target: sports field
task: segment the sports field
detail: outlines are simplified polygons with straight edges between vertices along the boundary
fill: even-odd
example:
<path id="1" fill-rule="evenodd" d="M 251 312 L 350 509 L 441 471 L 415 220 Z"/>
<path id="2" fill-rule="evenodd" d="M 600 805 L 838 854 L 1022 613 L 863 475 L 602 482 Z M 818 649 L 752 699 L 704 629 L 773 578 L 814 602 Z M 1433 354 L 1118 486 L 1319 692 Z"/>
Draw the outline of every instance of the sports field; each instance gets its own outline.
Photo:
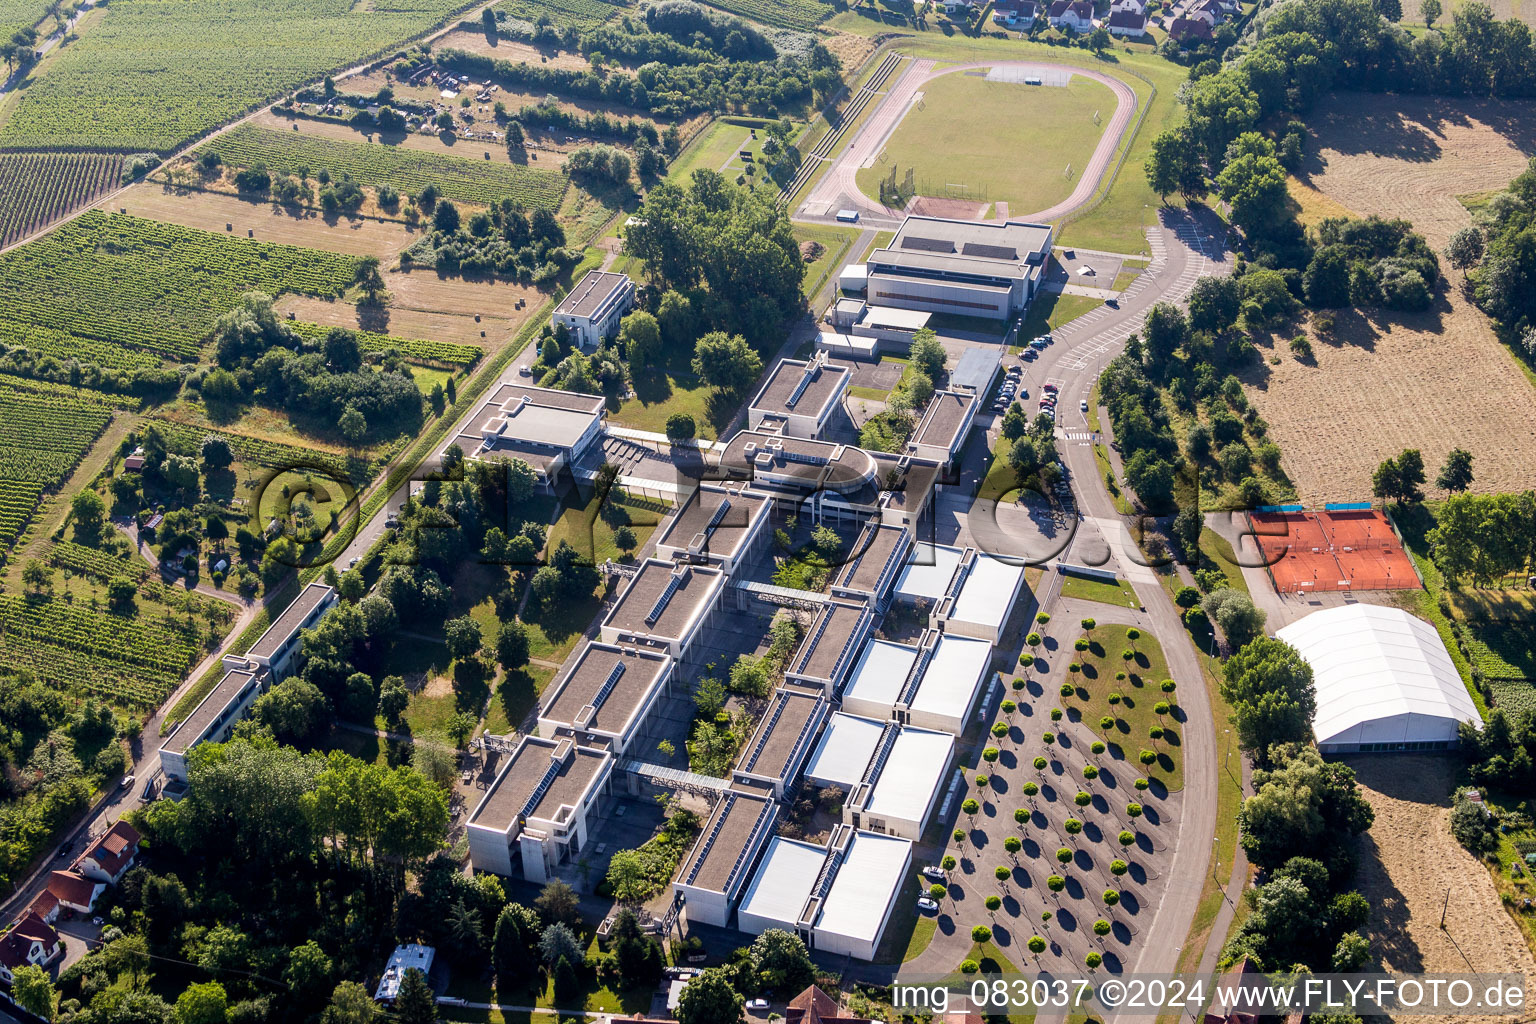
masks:
<path id="1" fill-rule="evenodd" d="M 1279 593 L 1375 590 L 1417 589 L 1422 585 L 1402 545 L 1384 516 L 1374 509 L 1330 512 L 1252 513 L 1250 517 L 1255 537 Z"/>
<path id="2" fill-rule="evenodd" d="M 919 195 L 966 197 L 1009 205 L 1009 214 L 1017 216 L 1048 208 L 1071 194 L 1115 107 L 1115 96 L 1102 84 L 1076 75 L 1063 87 L 1036 86 L 988 80 L 983 72 L 958 72 L 936 78 L 922 87 L 921 99 L 912 106 L 884 146 L 883 159 L 857 172 L 859 190 L 878 200 L 880 180 L 889 174 L 893 160 L 900 180 L 910 166 Z"/>

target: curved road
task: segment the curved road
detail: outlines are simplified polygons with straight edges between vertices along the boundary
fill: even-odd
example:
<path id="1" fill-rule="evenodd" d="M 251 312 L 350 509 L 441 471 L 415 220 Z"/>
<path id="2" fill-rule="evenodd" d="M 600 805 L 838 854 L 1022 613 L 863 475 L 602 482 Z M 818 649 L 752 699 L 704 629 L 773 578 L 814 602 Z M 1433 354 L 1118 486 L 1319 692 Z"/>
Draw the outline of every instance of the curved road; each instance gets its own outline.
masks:
<path id="1" fill-rule="evenodd" d="M 1058 218 L 1087 203 L 1096 192 L 1137 109 L 1136 93 L 1125 82 L 1101 72 L 1073 65 L 1016 61 L 990 61 L 960 64 L 937 70 L 934 59 L 916 59 L 895 83 L 846 148 L 839 153 L 808 196 L 797 215 L 798 219 L 830 220 L 840 208 L 856 208 L 875 227 L 896 226 L 907 214 L 866 197 L 857 187 L 856 172 L 877 156 L 908 110 L 917 91 L 938 76 L 971 70 L 1002 68 L 1025 75 L 1058 76 L 1065 71 L 1106 85 L 1116 96 L 1116 107 L 1090 160 L 1086 163 L 1071 196 L 1047 209 L 1026 214 L 1010 211 L 1010 218 L 1044 221 Z"/>

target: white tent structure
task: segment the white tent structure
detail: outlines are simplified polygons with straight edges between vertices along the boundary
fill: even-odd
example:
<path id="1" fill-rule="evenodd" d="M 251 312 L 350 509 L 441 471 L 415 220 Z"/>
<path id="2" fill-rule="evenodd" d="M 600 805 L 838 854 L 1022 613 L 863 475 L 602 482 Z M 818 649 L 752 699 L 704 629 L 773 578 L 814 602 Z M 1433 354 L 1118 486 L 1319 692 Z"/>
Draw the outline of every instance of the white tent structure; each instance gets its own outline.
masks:
<path id="1" fill-rule="evenodd" d="M 1276 632 L 1278 638 L 1294 647 L 1313 670 L 1317 699 L 1314 733 L 1322 754 L 1369 752 L 1443 750 L 1456 745 L 1459 722 L 1482 723 L 1463 682 L 1435 628 L 1403 610 L 1367 604 L 1351 604 L 1315 612 Z"/>

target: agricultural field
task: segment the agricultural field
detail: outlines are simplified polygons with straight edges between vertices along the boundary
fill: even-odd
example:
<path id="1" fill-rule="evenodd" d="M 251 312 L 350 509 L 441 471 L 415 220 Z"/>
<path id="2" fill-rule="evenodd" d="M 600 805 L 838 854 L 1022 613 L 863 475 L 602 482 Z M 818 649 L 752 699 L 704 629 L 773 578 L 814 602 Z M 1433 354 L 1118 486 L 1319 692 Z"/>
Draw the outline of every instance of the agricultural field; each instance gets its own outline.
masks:
<path id="1" fill-rule="evenodd" d="M 603 23 L 624 8 L 626 4 L 613 4 L 598 0 L 503 0 L 494 8 L 499 12 L 505 12 L 507 18 L 531 24 L 536 23 L 540 17 L 547 17 L 551 23 L 560 28 L 573 27 L 581 29 L 590 28 Z"/>
<path id="2" fill-rule="evenodd" d="M 416 193 L 429 183 L 453 201 L 487 206 L 508 198 L 525 208 L 557 209 L 569 182 L 561 173 L 511 164 L 431 154 L 381 143 L 356 143 L 317 138 L 300 132 L 279 132 L 245 123 L 207 143 L 199 152 L 216 152 L 232 167 L 266 166 L 270 171 L 291 174 L 304 167 L 313 172 L 325 167 L 334 175 L 348 174 L 362 185 L 374 187 L 388 184 L 405 193 Z"/>
<path id="3" fill-rule="evenodd" d="M 72 358 L 84 363 L 93 363 L 104 368 L 128 370 L 153 368 L 162 365 L 162 359 L 149 353 L 127 349 L 112 343 L 74 335 L 51 329 L 12 321 L 0 321 L 0 344 L 8 348 L 23 347 L 40 356 L 51 356 L 62 363 Z"/>
<path id="4" fill-rule="evenodd" d="M 477 347 L 483 352 L 495 351 L 514 335 L 527 318 L 510 305 L 498 313 L 512 313 L 516 315 L 482 315 L 478 321 L 473 315 L 428 309 L 407 308 L 399 305 L 399 296 L 396 292 L 395 304 L 385 307 L 387 323 L 380 322 L 368 312 L 359 317 L 358 307 L 348 303 L 332 302 L 295 295 L 285 296 L 277 305 L 278 311 L 285 315 L 291 311 L 300 320 L 312 321 L 326 328 L 336 326 L 357 329 L 362 322 L 381 328 L 393 337 L 437 339 L 436 343 L 449 343 Z"/>
<path id="5" fill-rule="evenodd" d="M 819 0 L 709 0 L 709 5 L 752 21 L 767 25 L 810 32 L 833 11 L 832 6 Z"/>
<path id="6" fill-rule="evenodd" d="M 163 431 L 168 449 L 186 455 L 195 455 L 206 436 L 217 435 L 228 441 L 237 461 L 246 465 L 278 470 L 303 466 L 325 471 L 338 479 L 347 480 L 359 486 L 371 479 L 373 467 L 366 459 L 323 451 L 316 448 L 305 448 L 167 419 L 155 419 L 154 423 Z"/>
<path id="7" fill-rule="evenodd" d="M 54 153 L 0 153 L 0 248 L 8 245 L 83 206 L 118 184 L 123 158 L 116 154 Z"/>
<path id="8" fill-rule="evenodd" d="M 218 315 L 235 304 L 241 294 L 254 289 L 276 294 L 289 291 L 332 296 L 341 294 L 354 278 L 357 260 L 346 256 L 217 235 L 131 217 L 91 211 L 44 237 L 0 256 L 0 319 L 32 323 L 69 334 L 175 358 L 194 359 Z"/>
<path id="9" fill-rule="evenodd" d="M 33 26 L 43 15 L 48 5 L 42 0 L 0 0 L 0 35 L 7 39 L 17 30 Z"/>
<path id="10" fill-rule="evenodd" d="M 1065 87 L 1042 87 L 988 80 L 981 76 L 957 71 L 924 84 L 920 100 L 907 113 L 886 144 L 880 161 L 857 172 L 857 185 L 868 197 L 879 198 L 879 183 L 895 166 L 900 181 L 911 167 L 919 196 L 946 196 L 950 184 L 964 185 L 966 199 L 1008 203 L 1011 215 L 1046 209 L 1071 195 L 1103 132 L 1099 121 L 1107 121 L 1116 107 L 1114 94 L 1099 82 L 1075 75 Z M 1032 154 L 1029 160 L 1018 159 L 1023 151 Z"/>
<path id="11" fill-rule="evenodd" d="M 369 352 L 397 351 L 408 360 L 429 365 L 444 364 L 456 367 L 470 367 L 482 356 L 482 350 L 476 346 L 429 340 L 405 338 L 353 328 L 362 350 Z M 313 340 L 322 340 L 332 327 L 298 321 L 289 324 L 300 336 Z"/>
<path id="12" fill-rule="evenodd" d="M 20 390 L 0 384 L 0 545 L 8 550 L 25 528 L 44 492 L 57 487 L 71 472 L 112 417 L 110 406 L 69 397 L 67 388 L 51 389 L 44 393 Z"/>
<path id="13" fill-rule="evenodd" d="M 342 0 L 137 0 L 112 6 L 78 41 L 63 49 L 20 96 L 0 131 L 0 147 L 167 152 L 291 89 L 387 49 L 446 20 L 467 5 L 461 0 L 395 0 L 385 8 Z"/>
<path id="14" fill-rule="evenodd" d="M 1427 466 L 1438 467 L 1453 445 L 1474 453 L 1478 491 L 1522 490 L 1531 486 L 1536 458 L 1536 392 L 1511 354 L 1498 342 L 1485 316 L 1462 297 L 1457 283 L 1448 283 L 1432 311 L 1423 314 L 1341 313 L 1331 337 L 1312 336 L 1313 361 L 1299 362 L 1287 349 L 1288 337 L 1274 339 L 1243 381 L 1285 455 L 1284 464 L 1303 501 L 1356 500 L 1369 496 L 1371 473 L 1383 458 L 1409 447 L 1422 449 Z M 1339 93 L 1326 99 L 1309 122 L 1317 135 L 1302 179 L 1324 197 L 1361 214 L 1408 218 L 1436 250 L 1471 218 L 1456 196 L 1502 187 L 1526 166 L 1524 150 L 1536 134 L 1536 114 L 1517 103 Z"/>

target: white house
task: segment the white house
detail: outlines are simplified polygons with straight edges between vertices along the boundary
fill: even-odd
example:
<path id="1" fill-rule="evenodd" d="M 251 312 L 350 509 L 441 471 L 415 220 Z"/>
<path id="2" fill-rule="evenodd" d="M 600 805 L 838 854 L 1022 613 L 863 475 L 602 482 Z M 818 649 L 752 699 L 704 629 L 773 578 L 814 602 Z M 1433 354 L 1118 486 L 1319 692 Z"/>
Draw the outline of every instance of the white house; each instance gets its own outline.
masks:
<path id="1" fill-rule="evenodd" d="M 1143 14 L 1130 10 L 1113 11 L 1105 24 L 1110 34 L 1118 38 L 1138 38 L 1146 33 L 1147 17 Z"/>
<path id="2" fill-rule="evenodd" d="M 1094 28 L 1093 15 L 1093 4 L 1088 0 L 1055 0 L 1050 4 L 1048 16 L 1051 26 L 1060 30 L 1068 30 L 1075 34 L 1090 32 Z"/>
<path id="3" fill-rule="evenodd" d="M 24 966 L 46 967 L 61 955 L 63 948 L 59 935 L 50 925 L 35 913 L 28 913 L 11 928 L 0 941 L 0 979 L 10 985 L 14 980 L 14 972 Z"/>
<path id="4" fill-rule="evenodd" d="M 391 955 L 382 974 L 375 996 L 376 1001 L 388 1004 L 393 1002 L 407 971 L 418 970 L 425 976 L 429 975 L 435 956 L 435 948 L 420 944 L 398 945 Z"/>
<path id="5" fill-rule="evenodd" d="M 253 663 L 258 670 L 264 669 L 270 673 L 273 681 L 281 680 L 288 672 L 299 649 L 302 630 L 312 627 L 338 599 L 336 591 L 325 583 L 316 581 L 308 584 L 246 652 L 242 660 Z"/>
<path id="6" fill-rule="evenodd" d="M 994 22 L 1024 31 L 1030 29 L 1038 16 L 1039 4 L 1032 0 L 999 0 L 994 4 L 992 14 Z"/>
<path id="7" fill-rule="evenodd" d="M 573 343 L 584 349 L 594 350 L 602 339 L 617 335 L 621 319 L 634 306 L 635 286 L 626 274 L 592 271 L 584 276 L 558 304 L 551 317 L 551 327 L 566 326 Z"/>
<path id="8" fill-rule="evenodd" d="M 74 870 L 84 877 L 114 886 L 134 864 L 141 837 L 140 833 L 127 821 L 119 820 L 107 831 L 93 841 L 75 862 Z"/>
<path id="9" fill-rule="evenodd" d="M 1114 0 L 1110 9 L 1112 14 L 1123 11 L 1128 11 L 1135 14 L 1142 15 L 1146 14 L 1146 0 Z"/>

